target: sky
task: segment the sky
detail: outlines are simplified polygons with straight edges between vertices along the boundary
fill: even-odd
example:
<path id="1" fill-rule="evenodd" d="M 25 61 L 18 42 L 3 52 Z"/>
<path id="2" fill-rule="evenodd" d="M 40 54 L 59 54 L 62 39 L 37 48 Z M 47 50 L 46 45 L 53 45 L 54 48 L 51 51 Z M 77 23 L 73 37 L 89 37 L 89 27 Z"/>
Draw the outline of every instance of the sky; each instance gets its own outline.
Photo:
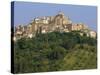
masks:
<path id="1" fill-rule="evenodd" d="M 97 31 L 97 7 L 95 6 L 90 6 L 76 5 L 60 4 L 43 3 L 25 2 L 18 2 L 18 1 L 14 3 L 14 26 L 16 26 L 21 25 L 19 24 L 25 25 L 29 24 L 32 20 L 35 20 L 33 19 L 37 17 L 48 16 L 54 16 L 58 14 L 60 12 L 58 11 L 62 11 L 65 15 L 66 16 L 68 16 L 73 23 L 83 23 L 87 25 L 90 29 Z"/>

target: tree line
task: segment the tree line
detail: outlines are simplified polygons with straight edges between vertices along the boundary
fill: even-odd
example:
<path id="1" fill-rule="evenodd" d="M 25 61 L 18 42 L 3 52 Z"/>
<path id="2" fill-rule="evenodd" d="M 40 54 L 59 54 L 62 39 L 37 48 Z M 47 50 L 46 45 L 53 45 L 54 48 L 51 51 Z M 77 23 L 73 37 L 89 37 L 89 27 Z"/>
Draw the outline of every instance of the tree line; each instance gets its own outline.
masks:
<path id="1" fill-rule="evenodd" d="M 34 37 L 30 39 L 31 38 L 22 38 L 15 42 L 14 45 L 14 72 L 17 73 L 21 73 L 38 72 L 43 72 L 56 71 L 71 70 L 88 69 L 96 68 L 97 66 L 97 39 L 95 38 L 87 37 L 86 35 L 80 36 L 79 32 L 75 31 L 73 32 L 67 32 L 69 33 L 62 32 L 64 33 L 58 32 L 54 32 L 43 34 L 39 34 Z"/>

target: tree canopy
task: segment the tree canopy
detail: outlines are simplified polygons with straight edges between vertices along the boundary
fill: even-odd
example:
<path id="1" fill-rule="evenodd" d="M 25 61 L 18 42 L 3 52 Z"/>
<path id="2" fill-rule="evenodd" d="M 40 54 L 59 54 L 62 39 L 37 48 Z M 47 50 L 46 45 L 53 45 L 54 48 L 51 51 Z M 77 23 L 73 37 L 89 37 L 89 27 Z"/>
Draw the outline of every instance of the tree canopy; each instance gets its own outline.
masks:
<path id="1" fill-rule="evenodd" d="M 81 69 L 92 69 L 97 67 L 97 39 L 96 39 L 89 37 L 85 36 L 81 36 L 80 37 L 79 32 L 70 32 L 66 33 L 56 32 L 52 32 L 50 33 L 42 34 L 38 34 L 38 35 L 30 39 L 31 38 L 22 38 L 16 41 L 14 45 L 14 72 L 17 73 L 35 72 L 39 72 L 54 71 L 68 70 Z"/>

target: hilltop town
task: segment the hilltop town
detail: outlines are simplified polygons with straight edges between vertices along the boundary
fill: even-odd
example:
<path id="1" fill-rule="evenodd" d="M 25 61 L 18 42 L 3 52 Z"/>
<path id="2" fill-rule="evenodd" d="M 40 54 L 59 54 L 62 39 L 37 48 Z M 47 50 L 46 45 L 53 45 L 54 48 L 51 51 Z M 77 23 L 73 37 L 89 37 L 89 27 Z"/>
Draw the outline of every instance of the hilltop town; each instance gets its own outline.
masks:
<path id="1" fill-rule="evenodd" d="M 88 26 L 82 23 L 77 23 L 77 24 L 72 22 L 69 17 L 66 17 L 63 12 L 59 12 L 57 15 L 53 16 L 47 16 L 34 18 L 34 20 L 30 23 L 27 25 L 19 25 L 15 27 L 14 34 L 14 40 L 15 42 L 18 38 L 19 39 L 23 37 L 30 38 L 37 36 L 35 35 L 41 33 L 43 34 L 48 33 L 55 31 L 64 32 L 68 32 L 66 33 L 73 31 L 80 31 L 79 35 L 80 34 L 82 37 L 84 33 L 85 33 L 87 37 L 89 37 L 96 38 L 97 34 L 96 32 L 90 29 L 89 28 Z"/>

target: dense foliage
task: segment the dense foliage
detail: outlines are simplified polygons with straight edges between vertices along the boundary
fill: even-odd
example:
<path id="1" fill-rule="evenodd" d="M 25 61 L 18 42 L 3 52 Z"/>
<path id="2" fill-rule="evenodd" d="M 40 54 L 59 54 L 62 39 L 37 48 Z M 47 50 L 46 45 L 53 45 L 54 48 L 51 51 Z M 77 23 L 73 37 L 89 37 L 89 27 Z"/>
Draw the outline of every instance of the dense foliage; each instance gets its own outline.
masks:
<path id="1" fill-rule="evenodd" d="M 97 40 L 93 38 L 87 37 L 86 35 L 82 36 L 79 35 L 79 32 L 59 33 L 61 32 L 50 32 L 52 33 L 41 34 L 35 35 L 37 36 L 31 39 L 27 38 L 24 38 L 20 39 L 14 43 L 14 69 L 15 73 L 19 73 L 34 72 L 39 72 L 54 71 L 71 70 L 88 69 L 93 69 L 97 67 Z"/>

